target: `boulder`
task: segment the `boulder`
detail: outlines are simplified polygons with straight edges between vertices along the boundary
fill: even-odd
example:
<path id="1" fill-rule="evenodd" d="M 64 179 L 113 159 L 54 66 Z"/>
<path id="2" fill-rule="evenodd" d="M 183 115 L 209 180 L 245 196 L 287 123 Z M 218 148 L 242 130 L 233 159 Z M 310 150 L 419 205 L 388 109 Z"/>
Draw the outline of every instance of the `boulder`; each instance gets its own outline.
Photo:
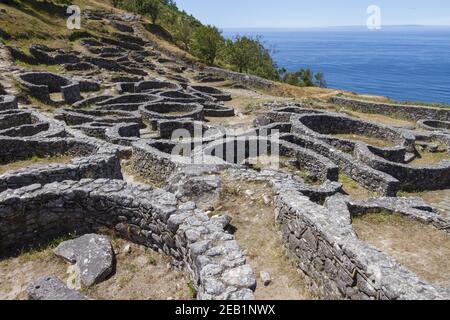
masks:
<path id="1" fill-rule="evenodd" d="M 51 276 L 47 276 L 40 279 L 34 283 L 29 286 L 26 291 L 28 296 L 28 300 L 88 300 L 88 298 L 76 291 L 69 288 L 59 279 Z"/>
<path id="2" fill-rule="evenodd" d="M 54 251 L 55 254 L 71 263 L 76 264 L 80 271 L 81 283 L 86 286 L 91 286 L 100 282 L 110 275 L 113 270 L 114 254 L 110 241 L 107 237 L 94 234 L 88 234 L 73 240 L 67 241 L 60 244 Z"/>

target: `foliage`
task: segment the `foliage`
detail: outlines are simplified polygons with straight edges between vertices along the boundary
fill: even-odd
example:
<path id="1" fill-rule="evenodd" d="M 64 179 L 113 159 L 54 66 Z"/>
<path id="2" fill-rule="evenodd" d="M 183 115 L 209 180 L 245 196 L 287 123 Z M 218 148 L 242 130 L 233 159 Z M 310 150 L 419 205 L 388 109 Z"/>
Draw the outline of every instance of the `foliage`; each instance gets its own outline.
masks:
<path id="1" fill-rule="evenodd" d="M 198 28 L 193 32 L 192 37 L 190 43 L 190 47 L 193 54 L 205 62 L 212 65 L 214 63 L 219 52 L 224 46 L 224 40 L 220 32 L 217 28 L 213 26 L 208 25 L 206 26 L 202 26 Z"/>
<path id="2" fill-rule="evenodd" d="M 180 42 L 184 47 L 184 49 L 189 51 L 190 50 L 190 46 L 189 46 L 191 39 L 193 33 L 195 28 L 192 25 L 185 17 L 179 17 L 177 20 L 175 27 L 175 32 L 174 36 L 176 40 Z"/>
<path id="3" fill-rule="evenodd" d="M 326 82 L 323 73 L 318 73 L 314 74 L 310 69 L 304 69 L 302 68 L 295 72 L 288 72 L 284 67 L 277 72 L 279 72 L 280 80 L 286 83 L 296 86 L 306 87 L 317 86 L 322 87 L 326 87 Z"/>
<path id="4" fill-rule="evenodd" d="M 156 23 L 160 15 L 161 11 L 161 5 L 162 5 L 160 0 L 128 0 L 130 1 L 126 1 L 123 5 L 125 9 L 135 12 L 142 15 L 146 15 L 150 17 L 153 23 Z"/>
<path id="5" fill-rule="evenodd" d="M 273 52 L 265 46 L 260 37 L 239 36 L 234 39 L 225 40 L 218 28 L 210 25 L 202 25 L 197 19 L 178 8 L 174 0 L 111 0 L 114 5 L 150 17 L 154 24 L 158 23 L 173 36 L 175 43 L 204 62 L 211 65 L 216 63 L 242 73 L 246 73 L 272 80 L 281 81 L 297 86 L 313 86 L 326 87 L 326 82 L 323 73 L 314 73 L 309 69 L 301 69 L 295 72 L 289 72 L 285 69 L 278 70 L 276 64 L 272 58 Z"/>

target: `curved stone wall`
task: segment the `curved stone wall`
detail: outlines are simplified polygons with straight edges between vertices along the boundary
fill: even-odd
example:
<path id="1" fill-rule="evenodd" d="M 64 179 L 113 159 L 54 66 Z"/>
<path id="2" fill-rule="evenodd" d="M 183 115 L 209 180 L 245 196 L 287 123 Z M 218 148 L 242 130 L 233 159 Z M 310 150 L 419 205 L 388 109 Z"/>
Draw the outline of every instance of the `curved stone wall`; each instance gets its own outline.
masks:
<path id="1" fill-rule="evenodd" d="M 374 113 L 397 117 L 403 119 L 417 121 L 425 119 L 429 120 L 450 121 L 450 110 L 443 108 L 435 108 L 423 106 L 392 104 L 359 100 L 341 97 L 332 97 L 331 102 L 338 105 L 349 107 L 355 110 L 367 113 Z"/>
<path id="2" fill-rule="evenodd" d="M 127 185 L 124 181 L 103 179 L 93 180 L 86 179 L 79 181 L 68 181 L 44 185 L 36 185 L 21 189 L 7 191 L 0 194 L 0 249 L 3 255 L 9 250 L 31 246 L 35 246 L 48 240 L 69 233 L 82 234 L 98 230 L 103 227 L 112 228 L 118 235 L 132 241 L 163 252 L 170 256 L 181 265 L 185 265 L 190 274 L 193 283 L 198 289 L 197 299 L 254 299 L 253 291 L 256 287 L 255 277 L 242 252 L 233 236 L 223 231 L 224 225 L 218 221 L 210 219 L 206 214 L 196 209 L 195 203 L 178 204 L 176 197 L 172 194 L 161 190 L 153 190 L 147 187 Z"/>
<path id="3" fill-rule="evenodd" d="M 421 120 L 417 122 L 417 126 L 420 128 L 432 131 L 442 131 L 446 133 L 450 133 L 450 121 L 445 121 L 427 120 Z"/>
<path id="4" fill-rule="evenodd" d="M 390 198 L 381 198 L 370 203 L 359 203 L 339 195 L 329 197 L 323 207 L 314 203 L 294 189 L 284 187 L 280 182 L 275 185 L 277 192 L 276 202 L 277 210 L 277 218 L 282 226 L 283 239 L 286 245 L 290 257 L 296 264 L 310 284 L 311 289 L 317 292 L 322 297 L 328 299 L 379 300 L 447 300 L 450 296 L 450 290 L 430 285 L 422 280 L 416 275 L 396 262 L 393 258 L 382 253 L 363 241 L 358 239 L 352 228 L 351 219 L 352 214 L 361 214 L 377 208 L 415 217 L 422 221 L 426 217 L 427 223 L 437 218 L 435 213 L 416 209 L 418 207 L 430 210 L 423 202 L 418 203 L 413 200 Z"/>
<path id="5" fill-rule="evenodd" d="M 156 130 L 158 120 L 161 120 L 190 119 L 202 121 L 204 118 L 204 113 L 202 105 L 195 103 L 186 104 L 182 103 L 166 102 L 158 102 L 156 103 L 152 103 L 141 106 L 139 110 L 144 120 L 152 124 L 153 129 Z"/>
<path id="6" fill-rule="evenodd" d="M 206 86 L 192 85 L 188 87 L 188 91 L 195 93 L 198 92 L 200 93 L 211 97 L 218 101 L 229 101 L 233 98 L 231 98 L 231 94 L 225 93 L 217 88 Z"/>
<path id="7" fill-rule="evenodd" d="M 50 97 L 50 93 L 61 92 L 63 96 L 64 101 L 69 104 L 72 104 L 82 99 L 80 92 L 80 86 L 78 82 L 72 81 L 62 76 L 46 72 L 30 72 L 19 75 L 18 79 L 21 86 L 26 92 L 28 94 L 46 103 L 52 103 L 53 101 Z"/>
<path id="8" fill-rule="evenodd" d="M 342 150 L 349 152 L 353 151 L 355 144 L 352 140 L 336 138 L 332 136 L 335 134 L 353 134 L 371 137 L 391 142 L 399 146 L 405 147 L 410 152 L 414 152 L 415 137 L 407 132 L 391 127 L 357 119 L 337 114 L 322 114 L 304 115 L 296 117 L 293 123 L 292 133 L 303 134 L 325 141 L 330 144 L 340 146 Z"/>
<path id="9" fill-rule="evenodd" d="M 0 111 L 0 136 L 11 137 L 30 137 L 41 138 L 62 137 L 66 136 L 66 132 L 64 126 L 60 123 L 49 118 L 40 113 L 32 111 L 15 109 L 10 109 L 12 110 Z"/>
<path id="10" fill-rule="evenodd" d="M 355 155 L 357 159 L 375 169 L 386 173 L 394 177 L 400 181 L 400 190 L 411 191 L 436 190 L 450 187 L 450 160 L 444 161 L 438 164 L 418 167 L 392 161 L 384 157 L 383 150 L 363 144 L 357 144 L 355 150 Z"/>

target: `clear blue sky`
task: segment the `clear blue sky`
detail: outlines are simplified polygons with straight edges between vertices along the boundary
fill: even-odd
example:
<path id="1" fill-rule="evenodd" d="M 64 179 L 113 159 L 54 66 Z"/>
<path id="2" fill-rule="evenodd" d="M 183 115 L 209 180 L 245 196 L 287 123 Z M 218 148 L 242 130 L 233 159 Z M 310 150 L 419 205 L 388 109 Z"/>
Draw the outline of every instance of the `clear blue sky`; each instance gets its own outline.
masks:
<path id="1" fill-rule="evenodd" d="M 450 25 L 450 0 L 444 0 L 318 0 L 186 0 L 176 0 L 178 7 L 193 15 L 204 23 L 213 24 L 222 28 L 251 28 L 258 27 L 273 28 L 288 27 L 286 28 L 365 25 L 368 17 L 366 10 L 369 5 L 377 5 L 381 8 L 382 20 L 382 25 L 402 25 L 409 24 L 432 25 Z"/>

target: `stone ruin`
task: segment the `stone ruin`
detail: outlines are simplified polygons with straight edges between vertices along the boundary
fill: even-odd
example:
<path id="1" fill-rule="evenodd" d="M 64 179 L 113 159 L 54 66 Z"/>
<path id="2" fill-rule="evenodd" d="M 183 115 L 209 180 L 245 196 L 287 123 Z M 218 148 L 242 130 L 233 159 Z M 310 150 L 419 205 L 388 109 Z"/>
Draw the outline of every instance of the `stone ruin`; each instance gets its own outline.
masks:
<path id="1" fill-rule="evenodd" d="M 47 72 L 25 72 L 17 76 L 24 93 L 52 105 L 51 93 L 62 93 L 61 106 L 52 117 L 35 110 L 19 108 L 15 96 L 0 96 L 0 163 L 4 165 L 36 156 L 45 157 L 68 155 L 74 159 L 64 164 L 41 164 L 0 174 L 0 253 L 6 257 L 21 249 L 35 246 L 67 233 L 88 234 L 107 228 L 123 238 L 171 256 L 174 265 L 187 271 L 198 293 L 196 299 L 253 299 L 257 283 L 255 275 L 236 239 L 229 231 L 230 219 L 225 216 L 210 216 L 198 203 L 220 190 L 223 173 L 236 179 L 267 182 L 275 194 L 276 220 L 280 227 L 286 252 L 313 291 L 324 299 L 450 299 L 450 289 L 428 283 L 390 257 L 358 238 L 352 226 L 352 217 L 371 212 L 395 213 L 448 232 L 450 221 L 421 199 L 397 197 L 398 192 L 444 189 L 450 188 L 450 160 L 419 166 L 410 163 L 420 156 L 419 146 L 436 152 L 436 143 L 450 153 L 450 110 L 407 106 L 395 107 L 400 116 L 416 121 L 420 131 L 389 126 L 350 117 L 346 115 L 292 104 L 267 104 L 246 133 L 230 134 L 223 126 L 207 122 L 212 117 L 235 117 L 235 110 L 223 103 L 232 99 L 230 94 L 213 87 L 191 84 L 180 75 L 177 82 L 149 76 L 145 69 L 166 75 L 170 69 L 161 67 L 166 61 L 158 51 L 151 50 L 136 30 L 115 16 L 112 26 L 123 32 L 115 38 L 85 38 L 80 42 L 91 54 L 85 55 L 34 45 L 30 51 L 34 59 L 44 64 L 64 64 L 66 72 L 72 70 L 79 73 L 59 75 Z M 65 287 L 60 280 L 48 276 L 30 286 L 30 298 L 85 299 L 82 295 Z M 272 148 L 298 168 L 307 171 L 315 183 L 282 169 L 255 170 L 247 165 L 248 159 L 273 155 L 266 151 Z M 338 179 L 344 173 L 377 196 L 368 200 L 358 200 L 346 195 Z M 392 113 L 393 106 L 334 97 L 332 103 L 383 114 Z M 129 162 L 134 173 L 158 187 L 125 182 L 121 168 L 124 159 Z M 111 72 L 107 82 L 113 90 L 99 93 L 99 71 L 102 78 Z M 202 83 L 222 81 L 218 75 L 202 74 L 196 78 Z M 191 135 L 200 132 L 194 139 L 182 140 L 172 134 L 179 129 Z M 351 135 L 384 141 L 388 146 L 373 145 L 369 140 L 351 139 Z M 98 92 L 82 97 L 81 92 Z M 104 19 L 92 13 L 91 18 Z M 254 149 L 252 145 L 268 146 Z"/>

